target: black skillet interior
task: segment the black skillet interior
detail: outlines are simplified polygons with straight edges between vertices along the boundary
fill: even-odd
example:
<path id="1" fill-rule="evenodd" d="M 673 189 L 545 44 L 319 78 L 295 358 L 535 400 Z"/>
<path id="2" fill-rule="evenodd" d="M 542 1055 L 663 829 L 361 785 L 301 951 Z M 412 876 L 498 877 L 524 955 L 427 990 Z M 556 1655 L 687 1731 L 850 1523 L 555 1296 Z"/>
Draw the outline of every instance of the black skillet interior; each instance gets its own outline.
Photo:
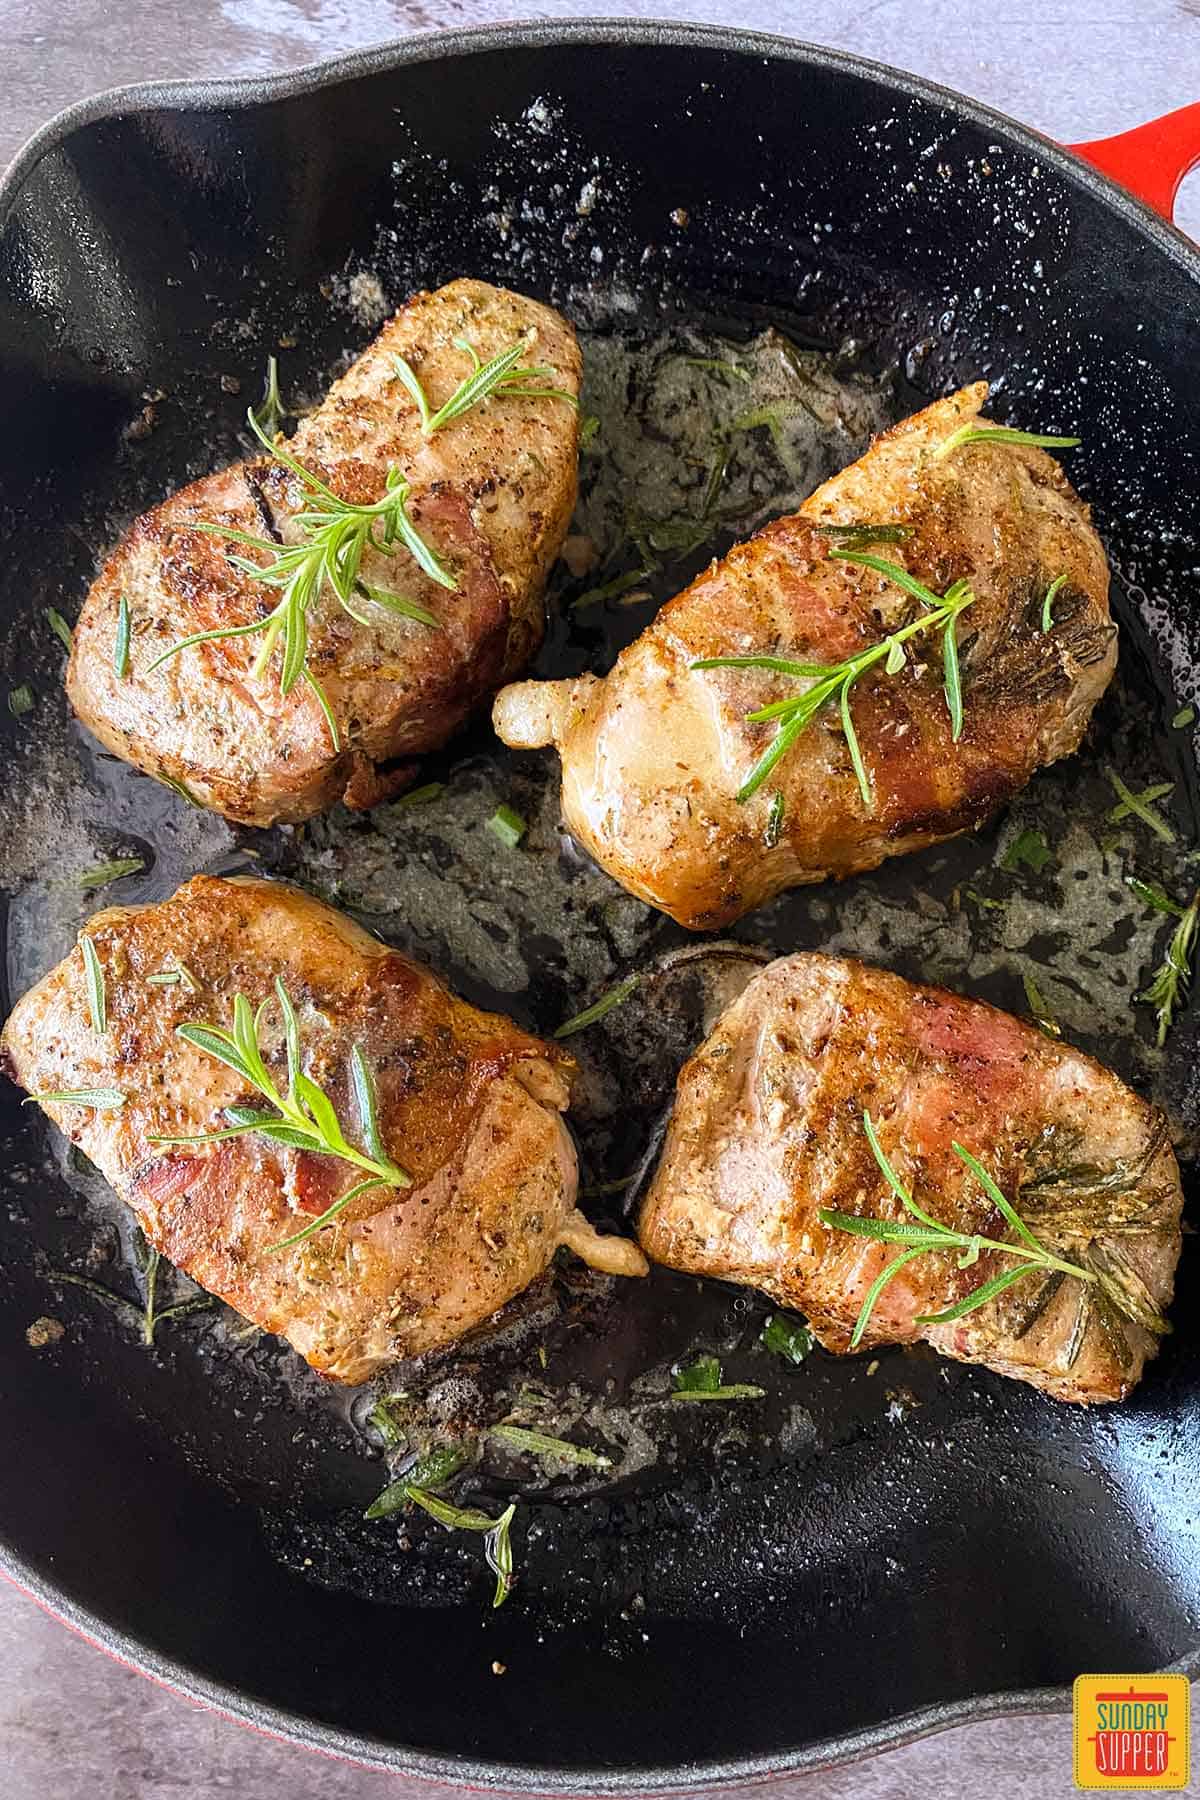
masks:
<path id="1" fill-rule="evenodd" d="M 149 866 L 105 899 L 156 898 L 196 867 L 267 866 L 339 898 L 466 991 L 544 1029 L 681 934 L 622 897 L 559 845 L 544 760 L 499 755 L 482 727 L 442 760 L 447 790 L 435 812 L 285 834 L 232 834 L 86 746 L 66 722 L 45 605 L 74 616 L 99 550 L 141 506 L 238 449 L 241 414 L 272 346 L 310 394 L 368 334 L 376 280 L 389 300 L 468 272 L 548 297 L 602 337 L 705 324 L 739 337 L 769 321 L 890 383 L 893 408 L 982 373 L 997 383 L 997 413 L 1085 439 L 1070 472 L 1095 507 L 1123 582 L 1124 672 L 1080 759 L 1041 780 L 1017 816 L 1057 846 L 1081 819 L 1103 834 L 1110 761 L 1138 785 L 1166 778 L 1178 852 L 1196 841 L 1191 732 L 1171 727 L 1200 638 L 1195 594 L 1200 269 L 1179 240 L 1010 126 L 845 59 L 722 34 L 632 27 L 522 30 L 377 53 L 330 77 L 147 97 L 76 121 L 19 178 L 0 243 L 1 668 L 35 693 L 35 711 L 5 722 L 9 981 L 19 987 L 63 952 L 92 901 L 54 878 L 130 850 Z M 66 1268 L 129 1295 L 143 1285 L 112 1215 L 5 1086 L 0 1409 L 10 1473 L 0 1485 L 0 1540 L 9 1570 L 112 1647 L 244 1717 L 385 1763 L 482 1783 L 561 1788 L 682 1786 L 816 1761 L 1003 1704 L 1044 1704 L 1081 1668 L 1147 1668 L 1193 1658 L 1200 1636 L 1198 1258 L 1186 1246 L 1172 1341 L 1131 1402 L 1093 1415 L 983 1374 L 904 1354 L 787 1368 L 755 1347 L 765 1309 L 749 1298 L 665 1275 L 616 1296 L 564 1276 L 536 1303 L 549 1383 L 626 1400 L 675 1358 L 708 1347 L 770 1390 L 762 1414 L 660 1420 L 646 1465 L 612 1487 L 543 1486 L 517 1528 L 522 1584 L 503 1612 L 489 1612 L 475 1553 L 436 1533 L 362 1527 L 357 1516 L 382 1479 L 354 1417 L 269 1340 L 237 1348 L 227 1323 L 204 1313 L 161 1326 L 153 1350 L 100 1295 L 54 1276 Z M 1182 879 L 1154 838 L 1113 834 L 1084 868 L 995 873 L 1011 823 L 843 889 L 785 900 L 742 924 L 740 938 L 781 949 L 830 941 L 1022 1008 L 1018 963 L 988 908 L 961 939 L 962 892 L 988 885 L 1034 918 L 1022 951 L 1050 970 L 1069 1032 L 1168 1103 L 1181 1131 L 1195 1127 L 1193 1021 L 1185 1017 L 1164 1060 L 1104 956 L 1136 935 L 1127 919 L 1097 946 L 1068 906 L 1071 880 L 1119 897 L 1127 868 Z M 626 1008 L 586 1043 L 582 1140 L 594 1182 L 624 1174 L 650 1130 L 693 1022 L 686 1002 Z M 646 614 L 605 607 L 554 627 L 541 669 L 601 668 Z M 515 800 L 535 824 L 516 862 L 482 827 L 496 799 Z M 66 1325 L 63 1339 L 34 1351 L 25 1332 L 42 1315 Z M 453 1378 L 486 1381 L 487 1356 L 452 1364 Z"/>

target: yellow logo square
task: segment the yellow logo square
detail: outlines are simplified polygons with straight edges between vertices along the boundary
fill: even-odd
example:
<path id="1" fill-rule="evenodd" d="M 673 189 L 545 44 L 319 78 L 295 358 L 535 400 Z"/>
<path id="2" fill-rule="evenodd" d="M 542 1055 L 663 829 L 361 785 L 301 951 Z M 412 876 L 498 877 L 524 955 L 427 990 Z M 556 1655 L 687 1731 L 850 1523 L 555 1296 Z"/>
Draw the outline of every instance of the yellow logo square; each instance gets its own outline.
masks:
<path id="1" fill-rule="evenodd" d="M 1074 1782 L 1078 1789 L 1103 1791 L 1129 1789 L 1183 1790 L 1188 1786 L 1190 1769 L 1190 1702 L 1188 1677 L 1181 1675 L 1079 1675 L 1074 1684 Z"/>

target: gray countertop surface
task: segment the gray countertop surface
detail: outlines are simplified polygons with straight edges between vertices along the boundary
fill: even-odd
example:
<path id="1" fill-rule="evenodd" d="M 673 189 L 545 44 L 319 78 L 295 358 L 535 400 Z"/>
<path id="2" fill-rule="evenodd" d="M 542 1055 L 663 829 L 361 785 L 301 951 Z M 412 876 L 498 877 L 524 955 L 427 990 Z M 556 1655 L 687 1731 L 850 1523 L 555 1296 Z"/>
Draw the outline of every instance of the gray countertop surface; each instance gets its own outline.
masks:
<path id="1" fill-rule="evenodd" d="M 0 164 L 44 119 L 89 92 L 143 79 L 272 71 L 309 62 L 416 31 L 521 17 L 560 19 L 589 13 L 734 22 L 846 49 L 920 73 L 986 101 L 1068 143 L 1108 135 L 1200 97 L 1200 0 L 827 0 L 819 7 L 792 0 L 691 0 L 687 3 L 518 6 L 498 0 L 128 0 L 0 0 L 0 37 L 5 103 L 0 119 Z M 14 1800 L 170 1800 L 181 1794 L 253 1800 L 405 1800 L 432 1792 L 424 1785 L 334 1762 L 260 1736 L 150 1684 L 73 1635 L 16 1591 L 0 1592 L 0 1794 Z M 1053 1800 L 1073 1793 L 1069 1718 L 1000 1720 L 959 1728 L 854 1765 L 772 1785 L 779 1800 L 947 1800 L 1003 1793 L 1011 1800 Z M 1181 227 L 1200 238 L 1200 176 L 1185 184 L 1177 216 Z"/>

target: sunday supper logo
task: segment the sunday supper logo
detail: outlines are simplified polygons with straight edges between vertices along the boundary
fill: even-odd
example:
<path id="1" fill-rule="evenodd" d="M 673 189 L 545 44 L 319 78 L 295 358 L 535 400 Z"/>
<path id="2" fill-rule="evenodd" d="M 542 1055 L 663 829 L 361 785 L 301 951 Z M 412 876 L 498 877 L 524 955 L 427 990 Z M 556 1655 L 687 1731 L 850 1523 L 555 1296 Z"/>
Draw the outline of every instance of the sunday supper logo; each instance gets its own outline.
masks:
<path id="1" fill-rule="evenodd" d="M 1182 1675 L 1119 1675 L 1079 1675 L 1074 1684 L 1074 1779 L 1076 1787 L 1087 1790 L 1152 1789 L 1186 1789 L 1189 1781 L 1190 1755 L 1189 1679 Z"/>

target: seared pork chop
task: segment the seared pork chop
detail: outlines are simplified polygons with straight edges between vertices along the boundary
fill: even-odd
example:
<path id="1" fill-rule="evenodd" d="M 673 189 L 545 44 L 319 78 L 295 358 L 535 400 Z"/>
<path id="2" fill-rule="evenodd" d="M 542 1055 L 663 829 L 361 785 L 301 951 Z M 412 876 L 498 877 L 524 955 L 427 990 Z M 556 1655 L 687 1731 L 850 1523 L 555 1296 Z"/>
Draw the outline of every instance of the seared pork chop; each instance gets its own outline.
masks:
<path id="1" fill-rule="evenodd" d="M 281 692 L 282 645 L 256 674 L 261 635 L 199 643 L 150 668 L 169 648 L 192 635 L 260 622 L 279 601 L 281 591 L 237 567 L 230 555 L 267 567 L 270 553 L 193 527 L 203 524 L 292 547 L 305 541 L 296 514 L 323 502 L 286 464 L 263 455 L 204 477 L 137 519 L 108 559 L 75 628 L 66 686 L 75 711 L 106 748 L 235 820 L 256 825 L 302 820 L 340 800 L 368 806 L 412 774 L 381 767 L 441 746 L 497 686 L 521 667 L 543 636 L 542 590 L 573 510 L 576 488 L 580 356 L 572 329 L 556 312 L 523 297 L 476 281 L 460 280 L 403 306 L 297 430 L 285 449 L 340 499 L 360 506 L 381 501 L 392 469 L 411 484 L 408 517 L 455 584 L 451 590 L 421 568 L 403 545 L 365 551 L 348 614 L 324 582 L 308 608 L 309 669 L 327 698 L 333 727 L 307 677 Z M 520 341 L 522 365 L 546 370 L 523 394 L 505 388 L 425 436 L 415 400 L 395 368 L 398 355 L 412 366 L 434 410 L 472 372 L 471 351 L 484 363 Z M 416 604 L 434 623 L 399 614 L 371 596 L 370 588 Z M 123 596 L 130 626 L 127 665 L 119 647 Z"/>
<path id="2" fill-rule="evenodd" d="M 980 382 L 910 418 L 876 440 L 861 460 L 819 488 L 794 515 L 769 524 L 670 602 L 606 677 L 507 687 L 494 703 L 495 728 L 506 743 L 526 749 L 554 743 L 562 759 L 562 809 L 567 826 L 598 862 L 629 890 L 696 931 L 723 926 L 790 886 L 853 873 L 976 826 L 1045 764 L 1074 750 L 1116 663 L 1106 558 L 1086 511 L 1055 462 L 1039 448 L 983 439 L 937 454 L 959 428 L 974 423 L 988 391 Z M 740 793 L 782 724 L 746 718 L 757 709 L 801 696 L 814 679 L 758 668 L 694 668 L 698 660 L 734 656 L 767 656 L 832 668 L 922 617 L 922 603 L 889 576 L 841 557 L 854 544 L 916 578 L 936 597 L 965 581 L 975 598 L 956 618 L 964 720 L 957 742 L 947 701 L 941 644 L 933 632 L 912 635 L 897 669 L 878 663 L 855 681 L 848 704 L 864 767 L 856 771 L 836 696 L 819 710 L 754 793 Z M 845 527 L 883 526 L 880 540 Z M 1046 630 L 1046 593 L 1056 583 Z"/>
<path id="3" fill-rule="evenodd" d="M 151 1245 L 262 1328 L 283 1336 L 322 1374 L 357 1383 L 388 1362 L 445 1345 L 495 1312 L 543 1271 L 561 1242 L 610 1273 L 644 1274 L 642 1253 L 625 1239 L 600 1237 L 576 1209 L 577 1159 L 562 1117 L 573 1061 L 565 1052 L 453 997 L 430 972 L 372 938 L 343 916 L 296 889 L 260 880 L 195 877 L 162 905 L 103 910 L 85 927 L 103 974 L 105 1031 L 96 1031 L 79 947 L 16 1005 L 1 1040 L 17 1079 L 32 1095 L 109 1091 L 99 1104 L 45 1098 L 44 1108 L 132 1207 Z M 379 1146 L 410 1184 L 371 1186 L 316 1232 L 277 1249 L 322 1214 L 363 1175 L 361 1165 L 252 1132 L 205 1143 L 157 1143 L 229 1130 L 231 1107 L 265 1105 L 256 1089 L 202 1046 L 178 1036 L 178 1026 L 229 1025 L 236 994 L 249 1001 L 267 1068 L 287 1092 L 285 1020 L 277 980 L 296 1009 L 302 1073 L 324 1090 L 353 1150 L 369 1150 L 352 1094 L 355 1046 L 374 1075 Z"/>
<path id="4" fill-rule="evenodd" d="M 1021 1261 L 988 1249 L 964 1268 L 957 1253 L 923 1252 L 886 1282 L 868 1318 L 863 1347 L 925 1339 L 943 1354 L 1022 1379 L 1065 1401 L 1118 1401 L 1132 1389 L 1158 1344 L 1154 1325 L 1170 1300 L 1181 1242 L 1179 1173 L 1162 1116 L 1091 1058 L 988 1006 L 845 960 L 799 953 L 773 962 L 751 980 L 680 1074 L 672 1122 L 640 1220 L 640 1240 L 650 1258 L 684 1271 L 752 1286 L 805 1313 L 824 1347 L 845 1352 L 871 1284 L 909 1245 L 874 1241 L 820 1219 L 820 1210 L 914 1223 L 876 1164 L 864 1128 L 864 1111 L 872 1117 L 883 1152 L 917 1203 L 942 1226 L 1019 1246 L 1015 1232 L 952 1145 L 972 1153 L 1046 1250 L 1097 1276 L 1095 1280 L 1040 1269 L 1023 1276 L 996 1298 L 948 1323 L 922 1323 Z"/>

